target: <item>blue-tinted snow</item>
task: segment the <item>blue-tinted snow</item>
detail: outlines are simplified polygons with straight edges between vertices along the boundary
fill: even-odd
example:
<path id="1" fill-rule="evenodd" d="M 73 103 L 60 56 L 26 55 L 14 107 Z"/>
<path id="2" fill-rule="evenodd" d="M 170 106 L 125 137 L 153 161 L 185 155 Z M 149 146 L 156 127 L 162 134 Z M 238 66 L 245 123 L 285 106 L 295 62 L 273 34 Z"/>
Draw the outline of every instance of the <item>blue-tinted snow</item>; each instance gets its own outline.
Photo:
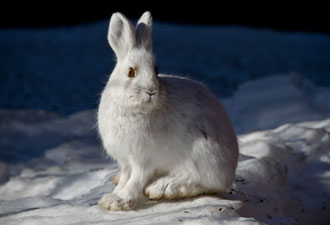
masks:
<path id="1" fill-rule="evenodd" d="M 288 33 L 237 27 L 208 27 L 166 24 L 155 22 L 153 33 L 155 53 L 157 57 L 160 72 L 188 76 L 206 83 L 218 97 L 226 97 L 231 96 L 240 84 L 248 80 L 280 73 L 295 72 L 319 85 L 330 86 L 330 35 L 320 34 Z M 0 108 L 21 109 L 41 109 L 58 112 L 62 114 L 68 114 L 85 109 L 92 109 L 97 107 L 99 95 L 115 63 L 115 59 L 106 39 L 108 21 L 102 21 L 97 23 L 82 26 L 35 30 L 0 30 Z"/>

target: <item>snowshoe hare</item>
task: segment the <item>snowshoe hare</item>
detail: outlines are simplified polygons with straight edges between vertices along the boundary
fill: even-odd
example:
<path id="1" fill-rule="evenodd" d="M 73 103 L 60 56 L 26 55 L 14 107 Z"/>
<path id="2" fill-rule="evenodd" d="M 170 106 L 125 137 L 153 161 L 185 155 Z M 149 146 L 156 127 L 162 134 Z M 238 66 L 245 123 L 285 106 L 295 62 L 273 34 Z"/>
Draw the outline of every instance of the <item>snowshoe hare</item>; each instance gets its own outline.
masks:
<path id="1" fill-rule="evenodd" d="M 152 52 L 152 18 L 150 12 L 145 12 L 139 20 L 135 28 L 129 20 L 121 13 L 114 13 L 111 18 L 108 35 L 108 40 L 117 58 L 117 63 L 102 94 L 98 112 L 98 129 L 104 147 L 109 155 L 117 161 L 120 167 L 120 176 L 117 185 L 112 193 L 104 195 L 97 203 L 102 207 L 109 210 L 129 210 L 135 208 L 144 195 L 153 200 L 162 199 L 176 199 L 196 196 L 202 194 L 223 192 L 233 183 L 238 157 L 238 146 L 233 127 L 224 109 L 213 94 L 201 83 L 182 77 L 158 74 L 156 62 Z"/>

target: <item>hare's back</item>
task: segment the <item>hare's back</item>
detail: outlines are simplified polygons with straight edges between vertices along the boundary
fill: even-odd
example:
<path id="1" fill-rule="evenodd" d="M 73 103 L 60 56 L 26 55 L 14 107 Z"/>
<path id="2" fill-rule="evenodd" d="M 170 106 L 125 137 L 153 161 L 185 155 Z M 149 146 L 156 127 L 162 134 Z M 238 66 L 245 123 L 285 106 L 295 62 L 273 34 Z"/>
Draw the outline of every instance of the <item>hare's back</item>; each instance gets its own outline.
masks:
<path id="1" fill-rule="evenodd" d="M 236 144 L 236 139 L 233 127 L 227 114 L 224 108 L 213 94 L 209 90 L 206 86 L 201 83 L 188 78 L 164 75 L 159 76 L 160 83 L 166 90 L 166 105 L 168 116 L 172 117 L 173 120 L 185 125 L 189 130 L 193 129 L 197 132 L 201 131 L 203 133 L 205 132 L 217 139 L 218 139 L 220 134 L 221 138 L 219 138 Z"/>
<path id="2" fill-rule="evenodd" d="M 212 111 L 219 111 L 217 110 L 223 111 L 223 109 L 216 97 L 213 95 L 205 85 L 199 82 L 188 78 L 168 75 L 159 75 L 160 84 L 166 91 L 166 95 L 167 101 L 170 106 L 182 108 L 181 107 L 189 108 L 192 107 L 197 108 L 194 110 L 200 110 L 205 113 L 209 109 Z"/>

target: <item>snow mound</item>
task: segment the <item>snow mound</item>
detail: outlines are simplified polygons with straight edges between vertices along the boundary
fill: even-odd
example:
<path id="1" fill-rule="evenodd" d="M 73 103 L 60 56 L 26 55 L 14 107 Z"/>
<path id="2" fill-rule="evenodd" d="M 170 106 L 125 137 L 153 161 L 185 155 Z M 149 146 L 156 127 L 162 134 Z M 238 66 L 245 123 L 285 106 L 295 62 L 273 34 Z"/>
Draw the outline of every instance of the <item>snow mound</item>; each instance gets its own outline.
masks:
<path id="1" fill-rule="evenodd" d="M 51 113 L 39 111 L 0 111 L 0 138 L 1 158 L 5 161 L 0 163 L 0 224 L 153 224 L 316 224 L 326 224 L 330 222 L 329 214 L 330 202 L 330 122 L 327 103 L 319 100 L 329 98 L 328 89 L 320 89 L 312 85 L 307 81 L 297 81 L 296 77 L 273 76 L 265 79 L 249 82 L 241 86 L 232 99 L 226 99 L 224 103 L 239 133 L 240 156 L 235 181 L 231 189 L 222 196 L 205 196 L 179 201 L 147 201 L 136 210 L 127 212 L 108 212 L 95 204 L 103 194 L 113 191 L 114 186 L 111 179 L 118 173 L 118 167 L 102 150 L 101 146 L 95 135 L 95 111 L 84 111 L 66 117 Z"/>
<path id="2" fill-rule="evenodd" d="M 279 75 L 243 83 L 234 94 L 233 98 L 226 102 L 227 109 L 235 126 L 236 130 L 238 134 L 259 130 L 263 130 L 273 128 L 285 123 L 294 123 L 304 121 L 316 120 L 322 118 L 328 118 L 330 111 L 330 102 L 326 101 L 330 95 L 330 89 L 316 87 L 306 79 L 302 79 L 300 75 L 296 73 L 292 73 L 287 76 Z"/>

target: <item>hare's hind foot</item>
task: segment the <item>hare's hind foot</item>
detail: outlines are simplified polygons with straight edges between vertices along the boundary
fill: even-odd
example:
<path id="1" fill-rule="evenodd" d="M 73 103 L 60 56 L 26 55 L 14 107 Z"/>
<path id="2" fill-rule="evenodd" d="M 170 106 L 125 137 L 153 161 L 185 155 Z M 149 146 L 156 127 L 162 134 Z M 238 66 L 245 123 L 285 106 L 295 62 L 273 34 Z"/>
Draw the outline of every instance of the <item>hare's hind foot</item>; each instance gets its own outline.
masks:
<path id="1" fill-rule="evenodd" d="M 179 199 L 192 197 L 197 196 L 203 194 L 215 194 L 216 192 L 205 189 L 205 188 L 198 184 L 192 184 L 187 181 L 189 180 L 178 180 L 178 178 L 174 177 L 161 177 L 150 184 L 145 188 L 144 193 L 150 200 L 169 199 Z"/>

